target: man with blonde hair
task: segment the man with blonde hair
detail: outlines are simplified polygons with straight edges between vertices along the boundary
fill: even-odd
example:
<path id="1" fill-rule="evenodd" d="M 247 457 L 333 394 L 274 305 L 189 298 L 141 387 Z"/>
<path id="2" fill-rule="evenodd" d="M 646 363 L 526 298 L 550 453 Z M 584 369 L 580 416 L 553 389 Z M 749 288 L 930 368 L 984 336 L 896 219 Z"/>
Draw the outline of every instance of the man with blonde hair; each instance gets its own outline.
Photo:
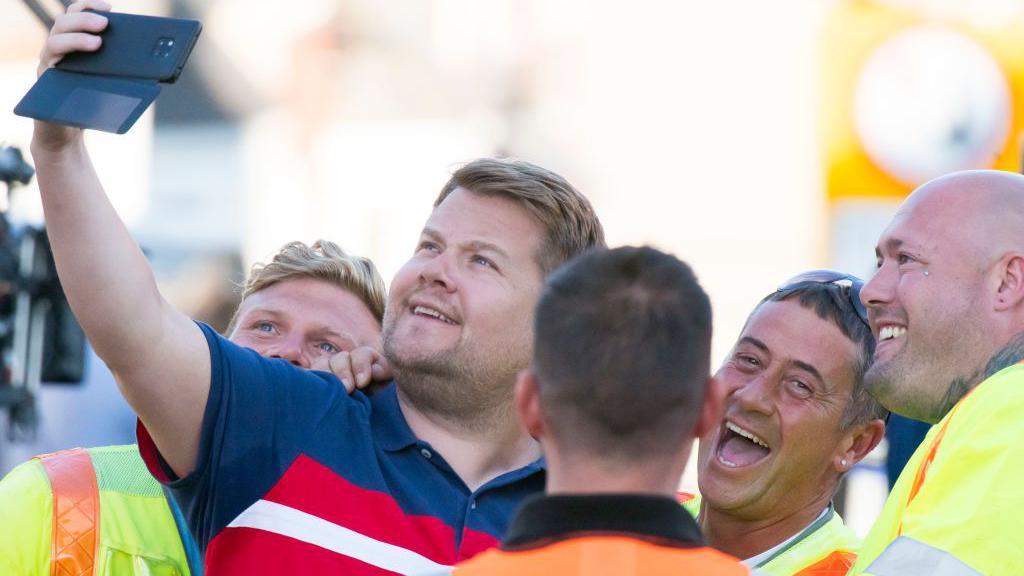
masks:
<path id="1" fill-rule="evenodd" d="M 254 349 L 268 357 L 281 357 L 303 368 L 334 372 L 348 391 L 368 385 L 373 377 L 381 378 L 387 376 L 377 353 L 386 297 L 384 282 L 373 263 L 367 258 L 348 255 L 336 243 L 318 239 L 311 247 L 301 242 L 289 242 L 267 263 L 258 263 L 253 266 L 242 289 L 242 299 L 226 331 L 229 340 Z M 303 314 L 312 302 L 322 306 L 319 317 Z"/>
<path id="2" fill-rule="evenodd" d="M 6 522 L 0 523 L 0 573 L 43 576 L 53 573 L 140 574 L 143 567 L 151 573 L 199 574 L 201 562 L 180 510 L 148 472 L 135 444 L 68 450 L 35 458 L 15 468 L 0 483 L 0 504 Z M 267 264 L 254 264 L 245 284 L 242 298 L 227 333 L 229 339 L 268 357 L 279 357 L 306 368 L 326 367 L 330 355 L 349 351 L 364 355 L 378 343 L 386 296 L 383 281 L 370 259 L 348 255 L 334 243 L 320 239 L 311 246 L 298 242 L 287 243 Z M 352 378 L 349 369 L 342 377 Z"/>

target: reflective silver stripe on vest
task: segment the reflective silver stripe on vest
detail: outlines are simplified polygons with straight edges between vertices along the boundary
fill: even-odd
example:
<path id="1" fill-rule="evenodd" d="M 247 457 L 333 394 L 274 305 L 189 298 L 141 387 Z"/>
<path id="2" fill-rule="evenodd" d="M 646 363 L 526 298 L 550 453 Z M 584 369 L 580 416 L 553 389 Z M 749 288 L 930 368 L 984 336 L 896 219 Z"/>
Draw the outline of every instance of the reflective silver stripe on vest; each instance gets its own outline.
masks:
<path id="1" fill-rule="evenodd" d="M 875 576 L 982 576 L 981 572 L 975 570 L 949 552 L 936 548 L 907 536 L 900 536 L 889 545 L 867 568 L 866 572 Z"/>

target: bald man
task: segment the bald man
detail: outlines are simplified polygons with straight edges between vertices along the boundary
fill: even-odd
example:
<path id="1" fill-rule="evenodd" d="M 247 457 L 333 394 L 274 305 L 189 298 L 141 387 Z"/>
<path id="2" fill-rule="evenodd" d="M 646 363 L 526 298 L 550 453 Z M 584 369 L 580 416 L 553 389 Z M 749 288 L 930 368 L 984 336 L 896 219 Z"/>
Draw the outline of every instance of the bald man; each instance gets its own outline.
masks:
<path id="1" fill-rule="evenodd" d="M 851 574 L 896 575 L 1024 575 L 1024 531 L 1018 527 L 1024 514 L 1024 294 L 1024 176 L 998 171 L 970 171 L 951 174 L 922 185 L 905 201 L 883 233 L 876 249 L 879 270 L 861 292 L 877 342 L 873 365 L 865 375 L 869 390 L 884 406 L 897 413 L 934 424 L 927 437 L 909 461 L 863 547 Z"/>

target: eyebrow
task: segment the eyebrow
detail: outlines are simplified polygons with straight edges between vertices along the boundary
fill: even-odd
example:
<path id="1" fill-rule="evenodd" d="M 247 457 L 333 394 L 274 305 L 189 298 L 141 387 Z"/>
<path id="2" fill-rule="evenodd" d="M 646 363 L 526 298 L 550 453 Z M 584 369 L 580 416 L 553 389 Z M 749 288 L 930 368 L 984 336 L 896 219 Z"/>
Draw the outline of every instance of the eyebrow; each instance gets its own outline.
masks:
<path id="1" fill-rule="evenodd" d="M 317 326 L 317 332 L 318 332 L 331 337 L 342 340 L 348 340 L 354 343 L 356 341 L 354 337 L 347 333 L 342 333 L 330 328 L 325 325 Z"/>
<path id="2" fill-rule="evenodd" d="M 744 336 L 740 339 L 739 344 L 746 343 L 750 344 L 766 353 L 770 353 L 770 350 L 766 344 L 762 341 L 758 339 L 751 336 Z"/>
<path id="3" fill-rule="evenodd" d="M 823 385 L 825 385 L 825 381 L 818 370 L 812 365 L 803 361 L 793 359 L 792 363 L 797 367 L 809 373 Z"/>
<path id="4" fill-rule="evenodd" d="M 906 243 L 902 240 L 897 238 L 889 238 L 884 244 L 885 249 L 888 251 L 895 251 L 899 249 Z M 880 247 L 876 246 L 875 251 L 876 257 L 881 257 L 881 252 Z"/>
<path id="5" fill-rule="evenodd" d="M 347 339 L 354 342 L 355 338 L 348 333 L 338 331 L 325 324 L 318 324 L 313 327 L 313 331 L 317 333 L 341 339 Z M 275 318 L 279 318 L 286 315 L 286 311 L 276 307 L 261 306 L 250 309 L 246 312 L 246 316 L 253 314 L 264 314 Z"/>
<path id="6" fill-rule="evenodd" d="M 812 365 L 803 361 L 793 359 L 792 363 L 798 368 L 809 373 L 823 385 L 825 385 L 825 381 L 820 372 Z M 740 339 L 739 343 L 747 343 L 761 350 L 766 353 L 770 353 L 770 349 L 763 341 L 751 336 L 745 336 Z"/>
<path id="7" fill-rule="evenodd" d="M 277 308 L 264 305 L 257 305 L 243 312 L 245 313 L 238 318 L 240 319 L 252 315 L 261 314 L 271 316 L 275 318 L 282 316 L 285 312 Z"/>
<path id="8" fill-rule="evenodd" d="M 421 236 L 427 236 L 432 238 L 436 240 L 443 241 L 443 236 L 436 230 L 426 225 L 421 232 Z"/>
<path id="9" fill-rule="evenodd" d="M 484 251 L 491 252 L 507 260 L 510 260 L 508 253 L 497 245 L 483 240 L 472 240 L 460 246 L 462 249 L 475 252 L 480 252 Z M 421 235 L 427 236 L 438 241 L 444 242 L 444 236 L 434 229 L 429 227 L 424 227 Z"/>

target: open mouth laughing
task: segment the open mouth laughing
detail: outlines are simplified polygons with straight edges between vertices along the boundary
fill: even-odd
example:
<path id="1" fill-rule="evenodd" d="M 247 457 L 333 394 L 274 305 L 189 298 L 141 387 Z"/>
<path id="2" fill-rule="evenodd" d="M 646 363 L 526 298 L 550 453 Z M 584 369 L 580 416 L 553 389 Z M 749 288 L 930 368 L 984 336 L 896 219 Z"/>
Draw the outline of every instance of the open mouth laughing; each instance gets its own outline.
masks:
<path id="1" fill-rule="evenodd" d="M 715 457 L 720 464 L 728 468 L 740 468 L 755 465 L 767 458 L 771 452 L 769 444 L 756 434 L 727 419 L 719 435 L 719 440 L 715 452 Z"/>

